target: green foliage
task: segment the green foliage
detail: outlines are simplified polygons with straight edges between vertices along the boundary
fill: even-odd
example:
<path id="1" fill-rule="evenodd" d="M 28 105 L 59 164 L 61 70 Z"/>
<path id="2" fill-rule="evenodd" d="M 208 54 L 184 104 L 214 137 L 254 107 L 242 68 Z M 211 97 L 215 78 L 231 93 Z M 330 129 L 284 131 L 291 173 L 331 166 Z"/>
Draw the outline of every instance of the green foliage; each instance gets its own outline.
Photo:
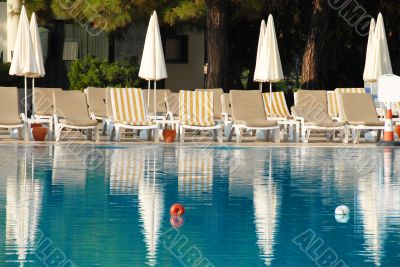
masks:
<path id="1" fill-rule="evenodd" d="M 10 86 L 22 88 L 25 85 L 23 84 L 24 78 L 22 77 L 9 75 L 10 63 L 0 63 L 0 86 Z"/>
<path id="2" fill-rule="evenodd" d="M 82 90 L 88 86 L 101 87 L 135 87 L 139 86 L 139 79 L 138 75 L 139 69 L 138 65 L 132 61 L 128 62 L 118 62 L 110 63 L 107 61 L 102 61 L 92 56 L 88 56 L 81 60 L 77 60 L 72 63 L 70 72 L 68 73 L 68 77 L 70 85 L 70 89 L 75 90 Z"/>

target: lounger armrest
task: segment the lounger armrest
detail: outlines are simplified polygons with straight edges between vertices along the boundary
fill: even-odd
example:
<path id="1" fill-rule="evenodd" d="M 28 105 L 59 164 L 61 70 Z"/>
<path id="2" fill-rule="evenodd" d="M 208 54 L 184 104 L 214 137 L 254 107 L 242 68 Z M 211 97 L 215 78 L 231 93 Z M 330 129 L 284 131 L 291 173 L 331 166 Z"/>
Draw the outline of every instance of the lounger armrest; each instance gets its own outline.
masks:
<path id="1" fill-rule="evenodd" d="M 227 113 L 223 112 L 221 113 L 221 117 L 225 124 L 227 124 L 229 121 L 229 115 Z"/>
<path id="2" fill-rule="evenodd" d="M 302 125 L 306 122 L 305 121 L 304 117 L 294 117 L 294 120 L 299 121 L 300 121 Z"/>
<path id="3" fill-rule="evenodd" d="M 53 118 L 55 123 L 58 123 L 59 121 L 59 119 L 56 113 L 55 115 L 54 113 Z"/>
<path id="4" fill-rule="evenodd" d="M 27 117 L 23 112 L 22 114 L 21 112 L 20 117 L 24 123 L 27 122 Z"/>

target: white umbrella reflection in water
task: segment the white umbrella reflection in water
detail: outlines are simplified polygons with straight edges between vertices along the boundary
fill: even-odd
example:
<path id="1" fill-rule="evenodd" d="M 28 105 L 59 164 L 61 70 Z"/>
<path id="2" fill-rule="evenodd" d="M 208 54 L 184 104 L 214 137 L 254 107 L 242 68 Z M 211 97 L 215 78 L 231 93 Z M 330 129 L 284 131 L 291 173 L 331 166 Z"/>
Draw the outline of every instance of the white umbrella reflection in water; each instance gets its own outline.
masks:
<path id="1" fill-rule="evenodd" d="M 272 153 L 270 153 L 269 164 L 269 174 L 267 183 L 264 181 L 262 176 L 258 175 L 254 176 L 254 189 L 253 193 L 254 211 L 255 222 L 257 238 L 257 244 L 261 251 L 266 266 L 270 266 L 274 255 L 273 249 L 275 241 L 277 218 L 277 212 L 279 199 L 276 185 L 272 177 Z"/>
<path id="2" fill-rule="evenodd" d="M 27 155 L 26 152 L 24 157 L 20 159 L 16 168 L 16 176 L 7 176 L 7 195 L 6 218 L 6 248 L 15 248 L 20 266 L 24 266 L 25 263 L 28 262 L 28 255 L 34 252 L 36 244 L 36 235 L 39 230 L 38 227 L 40 215 L 40 210 L 42 205 L 43 189 L 43 184 L 38 180 L 34 179 L 34 160 L 32 157 L 32 173 L 31 177 L 28 177 Z"/>
<path id="3" fill-rule="evenodd" d="M 161 185 L 157 182 L 156 175 L 156 151 L 154 151 L 153 161 L 150 163 L 150 153 L 148 152 L 142 153 L 143 157 L 147 158 L 147 172 L 145 176 L 143 176 L 139 184 L 138 195 L 139 213 L 141 222 L 143 223 L 143 229 L 144 239 L 146 244 L 148 265 L 153 266 L 157 264 L 157 249 L 159 241 L 162 219 L 163 217 L 164 201 L 163 191 Z M 150 165 L 152 165 L 152 170 L 150 170 Z"/>

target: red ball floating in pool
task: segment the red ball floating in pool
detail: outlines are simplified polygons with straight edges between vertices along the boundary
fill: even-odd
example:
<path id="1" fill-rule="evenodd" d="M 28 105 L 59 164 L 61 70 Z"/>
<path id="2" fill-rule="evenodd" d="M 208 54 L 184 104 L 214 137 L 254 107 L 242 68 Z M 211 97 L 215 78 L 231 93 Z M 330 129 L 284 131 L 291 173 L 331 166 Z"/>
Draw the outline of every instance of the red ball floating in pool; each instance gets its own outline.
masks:
<path id="1" fill-rule="evenodd" d="M 184 215 L 185 211 L 184 207 L 182 207 L 184 206 L 178 203 L 176 203 L 171 206 L 170 211 L 171 216 L 180 216 Z"/>

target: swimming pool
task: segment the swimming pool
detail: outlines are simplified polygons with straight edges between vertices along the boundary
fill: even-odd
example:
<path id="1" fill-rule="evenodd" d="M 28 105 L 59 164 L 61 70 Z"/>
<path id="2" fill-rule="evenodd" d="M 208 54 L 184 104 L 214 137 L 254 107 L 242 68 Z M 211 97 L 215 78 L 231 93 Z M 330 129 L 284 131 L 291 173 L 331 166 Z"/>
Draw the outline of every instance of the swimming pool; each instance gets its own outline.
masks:
<path id="1" fill-rule="evenodd" d="M 303 147 L 270 148 L 250 147 L 215 147 L 140 145 L 118 146 L 75 146 L 61 145 L 35 146 L 1 145 L 0 202 L 0 266 L 56 266 L 59 262 L 67 266 L 297 266 L 400 266 L 400 186 L 398 164 L 400 157 L 399 151 L 395 149 L 351 147 L 337 148 Z M 178 201 L 186 207 L 183 225 L 179 228 L 171 227 L 169 207 Z M 349 217 L 335 217 L 334 210 L 341 203 L 351 208 Z M 175 220 L 173 225 L 178 226 L 183 221 Z"/>

